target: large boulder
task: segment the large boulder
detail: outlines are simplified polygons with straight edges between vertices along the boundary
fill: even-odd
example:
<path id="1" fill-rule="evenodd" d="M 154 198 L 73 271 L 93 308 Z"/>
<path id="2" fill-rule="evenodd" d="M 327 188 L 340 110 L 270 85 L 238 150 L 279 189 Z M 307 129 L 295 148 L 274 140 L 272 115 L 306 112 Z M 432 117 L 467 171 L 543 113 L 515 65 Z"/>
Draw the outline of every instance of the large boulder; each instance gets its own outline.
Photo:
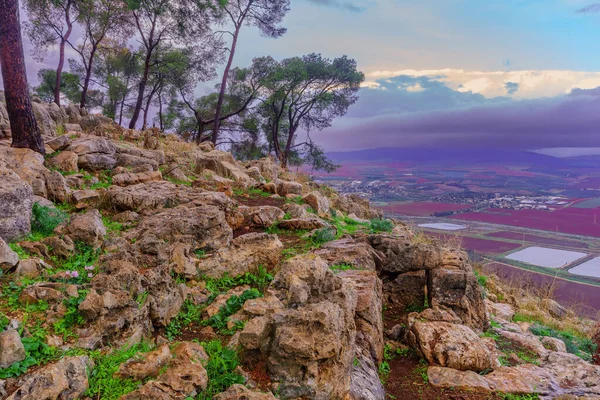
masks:
<path id="1" fill-rule="evenodd" d="M 234 384 L 225 391 L 214 396 L 212 400 L 275 400 L 276 398 L 272 393 L 268 392 L 265 393 L 261 392 L 255 392 L 240 384 Z"/>
<path id="2" fill-rule="evenodd" d="M 434 321 L 422 320 L 416 317 L 410 322 L 408 338 L 410 344 L 427 360 L 429 364 L 461 370 L 468 370 L 480 372 L 495 368 L 499 364 L 493 357 L 485 343 L 473 330 L 464 325 L 443 321 Z"/>
<path id="3" fill-rule="evenodd" d="M 183 185 L 178 185 L 165 181 L 148 181 L 150 182 L 134 184 L 130 186 L 122 187 L 114 185 L 110 187 L 107 194 L 109 202 L 114 208 L 121 211 L 125 211 L 129 210 L 138 212 L 147 209 L 152 209 L 162 207 L 167 208 L 190 202 L 197 197 L 198 191 L 187 186 Z"/>
<path id="4" fill-rule="evenodd" d="M 53 364 L 49 364 L 22 377 L 17 381 L 18 388 L 6 398 L 9 400 L 59 399 L 63 400 L 73 400 L 82 398 L 83 394 L 89 387 L 88 376 L 88 372 L 91 371 L 94 365 L 92 360 L 86 356 L 76 356 L 72 357 L 66 357 Z"/>
<path id="5" fill-rule="evenodd" d="M 441 266 L 443 261 L 442 256 L 442 249 L 434 244 L 425 242 L 414 242 L 411 237 L 404 237 L 388 234 L 374 234 L 367 237 L 371 246 L 382 254 L 383 258 L 381 266 L 381 272 L 388 274 L 400 274 L 411 271 L 432 270 Z"/>
<path id="6" fill-rule="evenodd" d="M 236 162 L 231 153 L 225 152 L 218 150 L 213 150 L 207 153 L 201 152 L 196 154 L 196 163 L 195 172 L 198 174 L 202 174 L 204 170 L 210 170 L 222 177 L 226 178 L 247 186 L 257 184 L 257 182 L 248 175 Z"/>
<path id="7" fill-rule="evenodd" d="M 95 137 L 83 137 L 72 142 L 66 149 L 78 155 L 78 167 L 84 169 L 94 171 L 110 169 L 114 168 L 117 163 L 116 154 L 116 148 L 113 142 L 108 139 L 94 136 Z"/>
<path id="8" fill-rule="evenodd" d="M 41 154 L 29 149 L 23 148 L 0 147 L 0 170 L 7 169 L 11 170 L 19 176 L 24 181 L 30 184 L 34 194 L 43 197 L 47 197 L 45 181 L 45 174 L 48 171 L 44 165 L 44 158 Z"/>
<path id="9" fill-rule="evenodd" d="M 77 214 L 72 217 L 67 227 L 67 231 L 70 237 L 74 241 L 79 241 L 96 248 L 100 246 L 104 237 L 107 233 L 106 229 L 103 223 L 101 214 L 97 209 L 93 209 L 81 214 Z"/>
<path id="10" fill-rule="evenodd" d="M 64 176 L 59 172 L 55 170 L 47 171 L 45 175 L 46 180 L 46 184 L 48 199 L 60 203 L 66 203 L 70 201 L 71 191 Z"/>
<path id="11" fill-rule="evenodd" d="M 197 264 L 197 269 L 200 274 L 213 278 L 218 278 L 228 275 L 233 277 L 241 275 L 247 272 L 256 272 L 259 266 L 269 267 L 273 267 L 278 263 L 281 258 L 281 252 L 283 245 L 279 240 L 276 235 L 271 235 L 264 233 L 250 233 L 239 237 L 233 240 L 230 246 L 221 248 L 215 253 L 200 259 Z"/>
<path id="12" fill-rule="evenodd" d="M 313 252 L 327 262 L 329 266 L 344 264 L 353 266 L 357 269 L 375 270 L 377 265 L 381 262 L 380 255 L 370 246 L 366 243 L 357 241 L 350 237 L 346 237 L 341 239 L 325 243 L 318 249 Z"/>
<path id="13" fill-rule="evenodd" d="M 53 168 L 66 172 L 79 172 L 78 163 L 78 156 L 76 153 L 69 151 L 64 151 L 51 158 L 46 161 L 47 166 Z M 66 136 L 61 136 L 58 138 L 62 138 Z"/>
<path id="14" fill-rule="evenodd" d="M 345 194 L 339 196 L 334 200 L 333 205 L 336 209 L 342 211 L 347 214 L 354 214 L 358 217 L 364 219 L 369 219 L 380 218 L 382 214 L 381 211 L 371 209 L 369 201 L 355 194 Z"/>
<path id="15" fill-rule="evenodd" d="M 6 241 L 10 242 L 25 236 L 29 234 L 31 229 L 31 217 L 33 202 L 33 196 L 32 187 L 26 182 L 20 179 L 18 175 L 12 171 L 0 169 L 0 237 Z"/>
<path id="16" fill-rule="evenodd" d="M 317 191 L 313 191 L 303 197 L 303 201 L 311 207 L 318 215 L 323 217 L 328 216 L 330 209 L 329 199 Z"/>
<path id="17" fill-rule="evenodd" d="M 0 236 L 0 270 L 7 271 L 11 269 L 19 263 L 19 256 L 8 246 L 4 240 Z"/>
<path id="18" fill-rule="evenodd" d="M 233 231 L 227 223 L 225 213 L 215 206 L 209 205 L 198 205 L 194 204 L 186 204 L 172 208 L 168 208 L 161 212 L 144 218 L 139 225 L 128 233 L 128 237 L 134 238 L 138 240 L 143 239 L 144 236 L 151 235 L 159 239 L 173 243 L 177 241 L 188 243 L 196 249 L 203 249 L 210 250 L 225 247 L 230 243 L 233 237 Z"/>
<path id="19" fill-rule="evenodd" d="M 269 292 L 279 298 L 285 308 L 268 315 L 269 323 L 264 329 L 268 333 L 260 349 L 268 358 L 268 368 L 271 375 L 280 382 L 280 398 L 286 399 L 302 397 L 320 400 L 346 397 L 350 390 L 350 378 L 355 349 L 356 326 L 355 315 L 357 296 L 350 281 L 335 276 L 324 261 L 313 255 L 297 256 L 286 262 L 275 277 L 269 288 Z"/>
<path id="20" fill-rule="evenodd" d="M 9 330 L 0 332 L 0 368 L 7 368 L 12 364 L 24 360 L 26 357 L 26 353 L 19 334 L 16 330 Z"/>

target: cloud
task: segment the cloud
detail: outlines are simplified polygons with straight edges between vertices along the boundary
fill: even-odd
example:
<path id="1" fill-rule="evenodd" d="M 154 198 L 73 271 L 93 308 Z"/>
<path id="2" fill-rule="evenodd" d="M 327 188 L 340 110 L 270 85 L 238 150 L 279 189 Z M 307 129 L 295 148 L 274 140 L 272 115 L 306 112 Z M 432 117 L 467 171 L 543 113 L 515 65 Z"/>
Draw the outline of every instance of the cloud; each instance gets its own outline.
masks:
<path id="1" fill-rule="evenodd" d="M 519 84 L 514 82 L 506 82 L 505 85 L 506 92 L 508 95 L 512 95 L 516 93 L 517 92 L 519 88 Z"/>
<path id="2" fill-rule="evenodd" d="M 452 89 L 462 91 L 468 91 L 479 94 L 489 98 L 509 95 L 517 99 L 533 99 L 543 97 L 555 97 L 569 93 L 573 88 L 591 89 L 600 86 L 600 72 L 590 71 L 556 70 L 530 70 L 508 71 L 472 71 L 461 69 L 415 70 L 407 69 L 405 70 L 383 70 L 367 71 L 365 86 L 370 87 L 378 87 L 380 79 L 404 75 L 414 77 L 428 77 L 437 79 Z M 507 81 L 518 85 L 518 90 L 508 94 L 506 85 Z"/>
<path id="3" fill-rule="evenodd" d="M 328 0 L 308 0 L 309 2 L 320 5 L 344 9 L 348 11 L 359 13 L 364 11 L 368 8 L 373 5 L 373 1 L 365 0 L 350 1 Z"/>
<path id="4" fill-rule="evenodd" d="M 380 147 L 434 147 L 447 146 L 450 152 L 452 148 L 506 148 L 526 150 L 562 147 L 600 147 L 600 92 L 600 87 L 589 89 L 574 88 L 571 92 L 557 97 L 520 100 L 505 97 L 487 98 L 481 94 L 465 91 L 464 86 L 453 90 L 444 81 L 445 77 L 417 77 L 405 75 L 377 80 L 378 88 L 363 88 L 358 101 L 346 116 L 335 121 L 333 127 L 312 135 L 328 151 L 343 151 L 373 148 L 375 143 Z M 521 90 L 519 84 L 505 81 L 505 92 Z M 417 84 L 421 91 L 411 91 Z"/>
<path id="5" fill-rule="evenodd" d="M 577 10 L 577 13 L 591 13 L 600 12 L 600 4 L 598 3 L 594 3 Z"/>

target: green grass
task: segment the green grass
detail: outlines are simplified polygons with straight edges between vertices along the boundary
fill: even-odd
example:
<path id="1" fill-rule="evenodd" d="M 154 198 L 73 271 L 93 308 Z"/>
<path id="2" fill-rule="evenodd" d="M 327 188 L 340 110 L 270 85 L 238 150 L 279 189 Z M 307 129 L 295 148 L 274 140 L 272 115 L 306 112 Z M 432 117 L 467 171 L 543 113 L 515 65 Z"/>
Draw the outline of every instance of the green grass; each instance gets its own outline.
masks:
<path id="1" fill-rule="evenodd" d="M 209 357 L 209 361 L 205 365 L 208 377 L 208 384 L 207 388 L 196 396 L 196 400 L 212 400 L 213 396 L 224 391 L 234 384 L 242 384 L 246 381 L 241 375 L 235 372 L 236 369 L 239 364 L 238 354 L 233 350 L 223 346 L 219 340 L 211 340 L 213 341 L 201 343 Z"/>
<path id="2" fill-rule="evenodd" d="M 19 299 L 21 292 L 27 287 L 36 282 L 37 281 L 27 278 L 23 278 L 18 281 L 11 281 L 3 287 L 1 296 L 5 301 L 10 310 L 22 310 L 28 313 L 33 313 L 46 311 L 50 305 L 44 300 L 40 300 L 36 303 L 30 304 L 23 304 Z"/>
<path id="3" fill-rule="evenodd" d="M 373 233 L 386 232 L 391 232 L 394 226 L 392 222 L 392 221 L 385 219 L 371 219 L 370 221 L 371 229 L 372 234 Z"/>
<path id="4" fill-rule="evenodd" d="M 6 328 L 10 323 L 10 319 L 2 312 L 0 312 L 0 332 L 5 330 Z"/>
<path id="5" fill-rule="evenodd" d="M 31 240 L 36 241 L 45 237 L 52 235 L 55 228 L 67 219 L 68 215 L 63 211 L 56 208 L 44 206 L 36 202 L 33 205 L 32 209 L 31 232 Z"/>
<path id="6" fill-rule="evenodd" d="M 20 260 L 28 259 L 30 256 L 21 246 L 15 243 L 9 243 L 9 247 L 18 255 Z"/>
<path id="7" fill-rule="evenodd" d="M 255 299 L 263 296 L 255 287 L 244 291 L 240 296 L 236 295 L 232 295 L 220 309 L 218 313 L 214 315 L 209 319 L 202 322 L 203 325 L 208 325 L 219 331 L 220 333 L 227 334 L 233 334 L 240 326 L 237 325 L 232 329 L 227 328 L 229 317 L 239 311 L 247 300 Z"/>
<path id="8" fill-rule="evenodd" d="M 92 247 L 81 242 L 75 242 L 75 253 L 70 256 L 65 260 L 61 260 L 56 257 L 52 257 L 52 260 L 55 266 L 56 272 L 66 271 L 77 272 L 77 277 L 62 279 L 65 283 L 82 284 L 89 283 L 94 275 L 98 272 L 96 264 L 101 253 L 100 249 L 96 250 Z"/>
<path id="9" fill-rule="evenodd" d="M 261 292 L 263 292 L 273 279 L 273 275 L 268 272 L 263 266 L 259 266 L 256 273 L 250 273 L 248 272 L 240 276 L 234 278 L 227 275 L 219 279 L 207 278 L 205 280 L 207 289 L 215 295 L 225 292 L 234 287 L 244 285 L 248 285 L 259 290 Z"/>
<path id="10" fill-rule="evenodd" d="M 270 197 L 272 194 L 261 189 L 255 188 L 242 189 L 236 188 L 237 189 L 233 189 L 234 196 L 235 195 L 241 197 L 245 197 L 246 195 L 250 197 Z"/>
<path id="11" fill-rule="evenodd" d="M 543 325 L 536 323 L 528 329 L 535 335 L 545 337 L 553 337 L 562 340 L 566 346 L 567 352 L 576 355 L 590 363 L 592 360 L 592 355 L 596 351 L 597 345 L 589 338 L 579 336 L 567 331 L 559 331 Z"/>
<path id="12" fill-rule="evenodd" d="M 318 248 L 325 243 L 336 239 L 336 235 L 331 229 L 325 228 L 317 229 L 310 238 L 310 241 L 313 246 Z"/>
<path id="13" fill-rule="evenodd" d="M 504 400 L 538 400 L 539 396 L 536 394 L 514 394 L 498 393 L 499 396 Z"/>
<path id="14" fill-rule="evenodd" d="M 26 357 L 23 361 L 13 363 L 9 367 L 0 369 L 0 379 L 6 379 L 12 377 L 16 377 L 26 372 L 30 367 L 38 365 L 44 364 L 55 359 L 59 356 L 59 350 L 56 348 L 48 345 L 45 338 L 47 334 L 45 330 L 41 328 L 41 321 L 39 321 L 37 325 L 29 329 L 30 336 L 20 338 L 25 349 Z M 22 329 L 19 333 L 22 335 Z"/>
<path id="15" fill-rule="evenodd" d="M 89 387 L 85 394 L 86 396 L 106 400 L 115 400 L 119 398 L 123 395 L 137 389 L 143 382 L 130 379 L 119 379 L 112 376 L 118 370 L 119 365 L 138 354 L 151 351 L 152 347 L 147 343 L 140 343 L 127 348 L 121 348 L 109 354 L 102 354 L 98 351 L 91 353 L 95 366 L 89 375 Z"/>
<path id="16" fill-rule="evenodd" d="M 352 270 L 356 270 L 360 269 L 350 264 L 344 263 L 340 263 L 342 264 L 337 264 L 330 266 L 330 269 L 335 272 L 342 271 Z"/>
<path id="17" fill-rule="evenodd" d="M 189 186 L 190 187 L 192 186 L 192 182 L 188 180 L 188 181 L 183 180 L 179 180 L 171 177 L 165 177 L 163 178 L 174 184 L 181 185 Z"/>
<path id="18" fill-rule="evenodd" d="M 304 203 L 302 196 L 296 196 L 292 198 L 286 198 L 285 202 L 288 204 L 293 203 L 297 204 L 298 205 L 303 205 Z"/>
<path id="19" fill-rule="evenodd" d="M 107 216 L 102 216 L 102 221 L 108 233 L 115 232 L 120 232 L 124 230 L 124 226 L 122 223 L 116 222 L 112 220 Z"/>
<path id="20" fill-rule="evenodd" d="M 167 325 L 165 328 L 165 336 L 171 341 L 176 337 L 181 334 L 182 329 L 194 323 L 199 324 L 202 320 L 202 312 L 206 306 L 204 305 L 200 306 L 195 304 L 190 300 L 186 299 L 179 312 Z"/>
<path id="21" fill-rule="evenodd" d="M 86 321 L 80 313 L 79 315 L 78 307 L 85 299 L 89 290 L 78 290 L 79 297 L 69 297 L 63 301 L 63 303 L 67 309 L 63 317 L 53 324 L 54 331 L 57 335 L 61 335 L 65 341 L 78 336 L 73 332 L 73 328 L 82 324 Z"/>

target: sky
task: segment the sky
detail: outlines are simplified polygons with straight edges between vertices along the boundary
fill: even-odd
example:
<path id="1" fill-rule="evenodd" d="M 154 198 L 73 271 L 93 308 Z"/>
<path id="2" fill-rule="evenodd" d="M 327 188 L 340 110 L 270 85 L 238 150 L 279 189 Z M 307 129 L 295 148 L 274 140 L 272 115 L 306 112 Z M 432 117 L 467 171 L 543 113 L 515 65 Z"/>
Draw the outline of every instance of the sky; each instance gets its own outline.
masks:
<path id="1" fill-rule="evenodd" d="M 278 59 L 314 52 L 333 58 L 345 54 L 355 59 L 366 77 L 358 102 L 351 107 L 347 115 L 336 120 L 332 127 L 312 134 L 313 139 L 330 152 L 379 147 L 437 146 L 512 147 L 529 150 L 538 149 L 560 156 L 562 148 L 569 154 L 597 152 L 600 145 L 600 42 L 600 3 L 581 0 L 291 0 L 291 10 L 284 20 L 287 33 L 280 39 L 263 39 L 255 28 L 249 27 L 242 32 L 234 64 L 246 67 L 255 56 L 270 55 Z M 56 59 L 51 53 L 42 64 L 30 56 L 30 45 L 26 43 L 28 74 L 31 83 L 36 84 L 37 69 L 54 66 Z"/>

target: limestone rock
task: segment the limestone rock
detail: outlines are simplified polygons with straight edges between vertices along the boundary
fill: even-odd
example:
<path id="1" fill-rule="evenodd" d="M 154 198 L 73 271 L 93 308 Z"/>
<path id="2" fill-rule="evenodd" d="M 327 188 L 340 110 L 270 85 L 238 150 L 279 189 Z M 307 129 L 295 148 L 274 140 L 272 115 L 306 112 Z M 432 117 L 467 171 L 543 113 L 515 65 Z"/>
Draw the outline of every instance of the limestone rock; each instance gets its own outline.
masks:
<path id="1" fill-rule="evenodd" d="M 330 208 L 329 201 L 326 197 L 319 192 L 313 191 L 303 197 L 303 201 L 311 207 L 320 216 L 327 216 L 329 212 Z"/>
<path id="2" fill-rule="evenodd" d="M 47 197 L 45 183 L 45 173 L 48 171 L 44 165 L 44 157 L 40 154 L 29 149 L 23 148 L 0 147 L 0 170 L 5 169 L 11 170 L 19 176 L 24 181 L 30 184 L 34 194 L 43 197 Z"/>
<path id="3" fill-rule="evenodd" d="M 241 168 L 237 164 L 231 153 L 224 152 L 219 150 L 213 150 L 206 153 L 196 153 L 196 173 L 200 174 L 205 170 L 211 170 L 220 176 L 248 186 L 258 183 L 253 179 Z"/>
<path id="4" fill-rule="evenodd" d="M 64 357 L 57 362 L 43 367 L 31 373 L 26 375 L 18 380 L 18 387 L 12 394 L 8 396 L 7 400 L 27 400 L 50 399 L 73 400 L 81 398 L 89 386 L 88 377 L 88 373 L 93 367 L 93 361 L 87 356 Z"/>
<path id="5" fill-rule="evenodd" d="M 296 182 L 286 181 L 280 181 L 277 185 L 276 193 L 283 197 L 290 195 L 302 196 L 302 184 Z"/>
<path id="6" fill-rule="evenodd" d="M 283 220 L 279 222 L 278 227 L 289 230 L 310 230 L 319 229 L 327 226 L 325 222 L 319 218 L 312 216 L 314 217 L 295 219 Z"/>
<path id="7" fill-rule="evenodd" d="M 129 210 L 138 212 L 144 209 L 152 209 L 162 207 L 172 207 L 192 201 L 198 194 L 196 190 L 183 185 L 178 185 L 164 181 L 154 181 L 123 187 L 113 185 L 108 190 L 108 199 L 112 206 L 121 211 L 125 211 Z"/>
<path id="8" fill-rule="evenodd" d="M 484 376 L 472 371 L 462 371 L 450 368 L 435 366 L 430 366 L 427 371 L 429 382 L 432 386 L 440 388 L 455 388 L 461 390 L 481 390 L 490 391 L 490 387 Z"/>
<path id="9" fill-rule="evenodd" d="M 0 368 L 6 368 L 16 362 L 24 360 L 26 357 L 26 353 L 18 332 L 13 329 L 0 332 Z"/>
<path id="10" fill-rule="evenodd" d="M 67 203 L 69 200 L 71 195 L 71 191 L 69 187 L 65 178 L 57 171 L 49 171 L 45 173 L 47 193 L 49 199 L 59 203 Z"/>
<path id="11" fill-rule="evenodd" d="M 542 395 L 562 392 L 562 391 L 552 375 L 547 370 L 531 364 L 524 364 L 513 367 L 500 367 L 484 377 L 489 385 L 491 390 L 493 390 L 504 393 L 517 394 L 525 394 L 536 393 Z"/>
<path id="12" fill-rule="evenodd" d="M 515 312 L 511 305 L 504 303 L 495 303 L 490 301 L 486 299 L 485 303 L 487 308 L 493 316 L 494 316 L 505 321 L 512 321 L 513 315 L 514 317 Z"/>
<path id="13" fill-rule="evenodd" d="M 45 144 L 49 146 L 52 150 L 56 151 L 63 150 L 67 147 L 68 147 L 71 142 L 71 139 L 66 135 L 62 135 L 60 136 L 54 137 L 47 141 L 46 142 Z"/>
<path id="14" fill-rule="evenodd" d="M 264 393 L 262 392 L 255 392 L 240 384 L 234 384 L 228 388 L 225 392 L 220 393 L 213 397 L 213 400 L 274 400 L 276 399 L 271 392 Z"/>
<path id="15" fill-rule="evenodd" d="M 118 370 L 112 375 L 116 378 L 125 379 L 142 380 L 146 378 L 154 378 L 159 375 L 161 368 L 168 364 L 171 359 L 171 354 L 168 343 L 163 345 L 152 351 L 130 359 L 120 365 Z"/>
<path id="16" fill-rule="evenodd" d="M 126 186 L 153 181 L 158 181 L 162 180 L 162 176 L 161 172 L 157 170 L 152 172 L 132 173 L 124 173 L 112 176 L 112 184 L 120 186 Z"/>
<path id="17" fill-rule="evenodd" d="M 0 269 L 3 271 L 7 271 L 14 267 L 19 261 L 19 256 L 8 246 L 4 240 L 0 236 Z"/>
<path id="18" fill-rule="evenodd" d="M 64 151 L 53 157 L 47 160 L 46 164 L 51 167 L 58 169 L 65 172 L 79 172 L 78 163 L 78 157 L 76 153 L 68 151 Z"/>
<path id="19" fill-rule="evenodd" d="M 129 167 L 135 169 L 142 169 L 146 171 L 158 171 L 159 163 L 153 159 L 127 154 L 120 153 L 116 155 L 116 165 L 122 167 Z"/>
<path id="20" fill-rule="evenodd" d="M 366 243 L 357 241 L 351 238 L 343 238 L 338 240 L 328 242 L 322 245 L 319 249 L 313 252 L 318 255 L 327 262 L 329 266 L 343 264 L 351 265 L 358 269 L 376 270 L 376 266 L 380 261 L 379 256 L 375 250 Z"/>
<path id="21" fill-rule="evenodd" d="M 130 232 L 133 238 L 140 239 L 148 235 L 153 235 L 159 239 L 171 241 L 178 238 L 182 243 L 186 242 L 197 248 L 211 250 L 227 246 L 232 241 L 233 233 L 225 218 L 225 213 L 215 206 L 207 205 L 183 205 L 167 209 L 161 212 L 145 218 Z"/>
<path id="22" fill-rule="evenodd" d="M 113 155 L 101 153 L 91 153 L 78 156 L 78 167 L 82 169 L 93 171 L 98 171 L 112 169 L 117 164 L 117 160 Z"/>
<path id="23" fill-rule="evenodd" d="M 72 217 L 70 222 L 67 227 L 67 230 L 69 235 L 73 241 L 81 241 L 95 248 L 100 246 L 107 232 L 102 221 L 102 217 L 100 213 L 97 209 L 93 209 L 82 214 L 77 214 Z"/>
<path id="24" fill-rule="evenodd" d="M 544 346 L 546 348 L 553 351 L 566 353 L 567 351 L 565 342 L 557 338 L 551 337 L 543 337 L 542 339 L 541 337 L 541 342 Z"/>
<path id="25" fill-rule="evenodd" d="M 197 262 L 197 269 L 200 274 L 214 278 L 218 278 L 227 274 L 233 277 L 241 275 L 247 272 L 256 272 L 259 266 L 269 267 L 277 264 L 281 258 L 281 252 L 283 245 L 279 240 L 276 235 L 271 235 L 264 233 L 250 233 L 239 237 L 233 240 L 230 246 L 221 248 L 215 253 L 201 259 Z"/>
<path id="26" fill-rule="evenodd" d="M 368 219 L 379 218 L 382 216 L 381 212 L 371 208 L 368 200 L 364 199 L 359 196 L 355 194 L 346 194 L 338 197 L 334 202 L 333 206 L 337 209 L 347 214 L 354 214 L 360 218 Z"/>
<path id="27" fill-rule="evenodd" d="M 258 207 L 247 207 L 242 210 L 245 218 L 248 222 L 248 225 L 261 228 L 267 228 L 271 226 L 275 223 L 282 220 L 286 214 L 282 210 L 277 207 L 271 206 L 260 206 Z"/>
<path id="28" fill-rule="evenodd" d="M 438 321 L 425 321 L 415 320 L 409 327 L 409 341 L 423 356 L 429 364 L 461 370 L 469 370 L 477 372 L 488 370 L 494 367 L 495 363 L 488 349 L 481 339 L 468 326 Z"/>
<path id="29" fill-rule="evenodd" d="M 387 303 L 401 309 L 417 309 L 422 308 L 426 301 L 425 291 L 427 284 L 427 278 L 426 271 L 412 271 L 400 274 L 395 279 L 384 282 L 384 287 Z"/>
<path id="30" fill-rule="evenodd" d="M 25 236 L 29 234 L 31 229 L 31 217 L 33 201 L 33 195 L 31 186 L 26 182 L 20 179 L 18 175 L 10 171 L 0 169 L 0 237 L 6 241 L 10 242 Z"/>

